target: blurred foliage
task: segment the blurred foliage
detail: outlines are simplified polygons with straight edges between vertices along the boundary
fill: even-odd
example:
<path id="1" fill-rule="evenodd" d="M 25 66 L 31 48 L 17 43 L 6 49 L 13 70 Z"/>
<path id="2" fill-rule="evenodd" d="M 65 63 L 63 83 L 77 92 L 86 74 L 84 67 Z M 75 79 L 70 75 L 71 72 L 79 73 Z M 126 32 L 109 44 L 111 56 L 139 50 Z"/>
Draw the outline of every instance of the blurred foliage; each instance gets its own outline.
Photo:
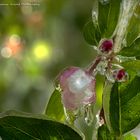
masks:
<path id="1" fill-rule="evenodd" d="M 72 136 L 75 140 L 82 140 L 82 135 L 77 132 L 79 131 L 73 130 L 75 129 L 65 124 L 60 123 L 53 120 L 48 119 L 47 121 L 46 116 L 40 115 L 34 115 L 30 113 L 26 113 L 14 111 L 8 111 L 4 113 L 0 113 L 0 118 L 1 116 L 0 123 L 0 136 L 2 136 L 2 139 L 9 140 L 12 138 L 12 139 L 19 140 L 32 140 L 46 140 L 44 139 L 51 140 L 71 140 Z"/>
<path id="2" fill-rule="evenodd" d="M 84 67 L 94 58 L 94 53 L 93 48 L 88 46 L 84 40 L 82 33 L 84 25 L 91 17 L 91 13 L 93 5 L 93 0 L 80 0 L 76 1 L 72 0 L 61 0 L 57 1 L 51 0 L 34 0 L 34 5 L 26 5 L 31 1 L 25 0 L 0 0 L 0 20 L 1 18 L 0 27 L 0 112 L 5 111 L 10 109 L 14 109 L 21 110 L 27 112 L 40 113 L 44 111 L 46 105 L 51 93 L 53 89 L 53 81 L 59 72 L 64 68 L 70 65 L 74 65 Z"/>

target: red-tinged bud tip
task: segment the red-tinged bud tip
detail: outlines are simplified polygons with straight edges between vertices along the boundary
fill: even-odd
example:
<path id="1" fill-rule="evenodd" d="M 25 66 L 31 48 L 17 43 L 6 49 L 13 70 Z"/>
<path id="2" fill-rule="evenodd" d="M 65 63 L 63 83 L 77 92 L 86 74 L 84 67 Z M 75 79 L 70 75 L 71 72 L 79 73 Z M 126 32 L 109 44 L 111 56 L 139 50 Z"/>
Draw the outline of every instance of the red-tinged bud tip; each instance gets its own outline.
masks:
<path id="1" fill-rule="evenodd" d="M 123 69 L 119 70 L 117 75 L 117 79 L 120 80 L 125 76 L 125 71 L 126 70 Z"/>
<path id="2" fill-rule="evenodd" d="M 111 51 L 113 47 L 113 41 L 111 40 L 104 40 L 101 45 L 100 48 L 101 52 L 103 52 L 107 53 Z"/>
<path id="3" fill-rule="evenodd" d="M 120 70 L 115 70 L 113 73 L 113 77 L 114 77 L 116 81 L 120 82 L 124 82 L 128 79 L 128 75 L 126 71 L 123 69 L 118 69 Z"/>

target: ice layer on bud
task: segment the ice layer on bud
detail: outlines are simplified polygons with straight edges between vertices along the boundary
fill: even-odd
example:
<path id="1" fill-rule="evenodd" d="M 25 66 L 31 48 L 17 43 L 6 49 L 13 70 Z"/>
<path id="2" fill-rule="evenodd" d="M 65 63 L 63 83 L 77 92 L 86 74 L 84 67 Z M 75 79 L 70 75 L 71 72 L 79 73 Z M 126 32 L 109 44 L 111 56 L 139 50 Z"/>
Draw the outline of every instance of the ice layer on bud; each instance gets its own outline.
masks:
<path id="1" fill-rule="evenodd" d="M 75 67 L 71 67 L 67 69 L 60 75 L 59 81 L 60 79 L 60 85 L 62 89 L 62 103 L 64 104 L 65 108 L 70 110 L 74 110 L 82 106 L 82 105 L 86 105 L 95 101 L 95 79 L 85 71 L 79 68 Z"/>
<path id="2" fill-rule="evenodd" d="M 78 93 L 77 94 L 82 92 L 82 91 L 86 90 L 87 86 L 91 83 L 92 79 L 91 80 L 90 76 L 89 76 L 82 70 L 80 69 L 78 70 L 68 78 L 68 82 L 70 91 L 74 93 Z"/>

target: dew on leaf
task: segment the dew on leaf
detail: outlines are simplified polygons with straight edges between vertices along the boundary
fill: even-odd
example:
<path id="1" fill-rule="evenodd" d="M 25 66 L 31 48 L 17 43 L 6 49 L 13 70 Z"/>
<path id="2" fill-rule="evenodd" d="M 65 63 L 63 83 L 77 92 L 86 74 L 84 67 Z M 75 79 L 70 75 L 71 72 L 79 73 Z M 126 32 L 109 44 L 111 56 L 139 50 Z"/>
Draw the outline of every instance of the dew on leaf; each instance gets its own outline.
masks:
<path id="1" fill-rule="evenodd" d="M 132 61 L 136 60 L 136 57 L 130 57 L 118 55 L 114 58 L 119 62 L 122 63 L 123 62 Z M 122 68 L 119 64 L 118 67 L 118 68 Z M 113 65 L 114 65 L 114 64 L 113 63 Z"/>
<path id="2" fill-rule="evenodd" d="M 95 24 L 97 22 L 97 18 L 98 16 L 97 12 L 93 10 L 92 13 L 92 19 Z"/>
<path id="3" fill-rule="evenodd" d="M 85 106 L 85 121 L 87 125 L 91 125 L 93 122 L 94 117 L 93 113 L 93 109 L 91 104 L 87 104 L 89 105 Z"/>
<path id="4" fill-rule="evenodd" d="M 124 47 L 127 47 L 127 42 L 125 38 L 122 42 L 122 46 Z"/>
<path id="5" fill-rule="evenodd" d="M 71 125 L 74 125 L 74 122 L 79 115 L 79 109 L 73 111 L 67 110 L 64 106 L 64 112 L 66 120 L 66 124 L 67 123 Z"/>
<path id="6" fill-rule="evenodd" d="M 113 83 L 115 82 L 115 80 L 111 72 L 107 72 L 106 75 L 107 80 Z"/>
<path id="7" fill-rule="evenodd" d="M 54 88 L 58 91 L 61 92 L 62 90 L 60 86 L 60 84 L 59 84 Z"/>
<path id="8" fill-rule="evenodd" d="M 104 5 L 105 5 L 109 4 L 109 0 L 99 0 L 100 3 Z"/>
<path id="9" fill-rule="evenodd" d="M 100 111 L 98 111 L 98 113 L 96 115 L 97 122 L 96 125 L 97 129 L 100 125 L 101 127 L 104 123 L 104 120 L 100 118 Z"/>
<path id="10" fill-rule="evenodd" d="M 135 18 L 137 18 L 137 20 L 140 20 L 140 14 L 135 12 L 134 15 Z M 139 8 L 140 8 L 140 7 L 139 6 Z"/>
<path id="11" fill-rule="evenodd" d="M 101 61 L 96 68 L 97 71 L 102 75 L 104 75 L 106 71 L 107 65 L 108 67 L 108 62 L 106 61 Z"/>

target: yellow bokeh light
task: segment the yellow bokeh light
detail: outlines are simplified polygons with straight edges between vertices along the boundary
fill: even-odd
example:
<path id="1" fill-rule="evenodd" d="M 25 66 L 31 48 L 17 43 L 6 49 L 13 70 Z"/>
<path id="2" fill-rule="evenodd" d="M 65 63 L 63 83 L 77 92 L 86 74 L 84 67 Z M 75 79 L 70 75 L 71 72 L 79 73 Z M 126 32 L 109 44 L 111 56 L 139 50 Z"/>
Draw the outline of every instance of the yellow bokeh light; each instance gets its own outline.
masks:
<path id="1" fill-rule="evenodd" d="M 39 42 L 35 43 L 35 46 L 33 48 L 33 53 L 36 58 L 40 60 L 48 59 L 49 58 L 51 53 L 50 48 L 50 47 L 47 43 L 43 42 Z"/>

